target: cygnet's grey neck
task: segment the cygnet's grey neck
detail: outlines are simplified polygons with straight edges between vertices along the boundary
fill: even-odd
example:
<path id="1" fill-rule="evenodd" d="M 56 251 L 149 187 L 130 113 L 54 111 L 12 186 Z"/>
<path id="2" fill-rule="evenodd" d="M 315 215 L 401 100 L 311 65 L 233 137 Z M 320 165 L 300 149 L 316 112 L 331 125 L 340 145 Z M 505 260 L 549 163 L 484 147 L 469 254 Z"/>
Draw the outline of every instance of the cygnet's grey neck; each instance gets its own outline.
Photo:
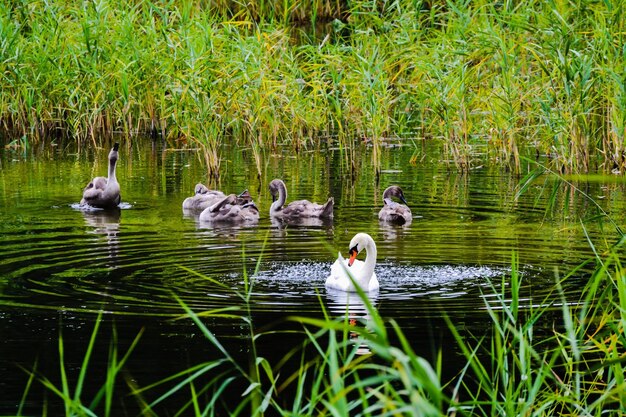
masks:
<path id="1" fill-rule="evenodd" d="M 117 157 L 113 157 L 109 159 L 108 178 L 110 182 L 111 180 L 116 181 L 116 169 Z"/>
<path id="2" fill-rule="evenodd" d="M 287 198 L 287 193 L 285 184 L 281 181 L 276 181 L 278 192 L 278 196 L 277 200 L 272 203 L 271 208 L 274 213 L 284 206 L 285 203 Z"/>

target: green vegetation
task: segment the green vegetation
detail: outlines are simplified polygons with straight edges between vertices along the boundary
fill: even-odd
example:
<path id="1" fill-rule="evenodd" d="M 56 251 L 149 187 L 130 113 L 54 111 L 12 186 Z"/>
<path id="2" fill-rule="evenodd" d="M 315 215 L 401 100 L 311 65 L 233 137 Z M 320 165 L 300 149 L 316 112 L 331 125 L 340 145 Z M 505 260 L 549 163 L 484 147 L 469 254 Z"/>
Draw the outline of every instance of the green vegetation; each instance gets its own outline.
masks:
<path id="1" fill-rule="evenodd" d="M 96 319 L 94 329 L 81 365 L 75 379 L 75 387 L 71 389 L 69 376 L 71 367 L 66 364 L 64 341 L 62 333 L 59 334 L 58 345 L 59 355 L 58 359 L 61 383 L 59 387 L 44 375 L 38 375 L 35 367 L 30 376 L 24 395 L 23 400 L 18 409 L 17 415 L 21 417 L 24 404 L 32 387 L 33 380 L 37 377 L 43 386 L 59 398 L 64 410 L 64 416 L 89 416 L 94 415 L 93 410 L 102 410 L 102 415 L 108 416 L 116 414 L 112 410 L 116 384 L 122 370 L 141 337 L 142 331 L 138 334 L 127 351 L 120 358 L 117 343 L 117 335 L 114 329 L 108 348 L 108 366 L 103 375 L 99 370 L 90 369 L 90 360 L 96 346 L 97 337 L 102 317 L 101 312 Z M 86 400 L 85 389 L 94 379 L 93 374 L 98 374 L 98 379 L 103 378 L 104 380 L 90 401 Z M 45 403 L 41 406 L 44 411 L 42 415 L 48 415 Z"/>
<path id="2" fill-rule="evenodd" d="M 0 3 L 0 131 L 6 143 L 23 147 L 47 137 L 62 135 L 98 144 L 115 131 L 131 136 L 162 133 L 171 142 L 182 140 L 202 147 L 210 173 L 219 174 L 221 144 L 232 141 L 255 152 L 259 171 L 262 152 L 339 144 L 347 150 L 364 141 L 373 147 L 373 167 L 380 168 L 380 149 L 389 138 L 439 140 L 448 159 L 461 168 L 469 168 L 475 159 L 487 155 L 516 170 L 525 151 L 549 156 L 558 171 L 622 170 L 626 168 L 626 53 L 626 22 L 624 1 L 568 1 L 474 2 L 289 0 L 280 2 L 190 1 L 20 1 Z"/>

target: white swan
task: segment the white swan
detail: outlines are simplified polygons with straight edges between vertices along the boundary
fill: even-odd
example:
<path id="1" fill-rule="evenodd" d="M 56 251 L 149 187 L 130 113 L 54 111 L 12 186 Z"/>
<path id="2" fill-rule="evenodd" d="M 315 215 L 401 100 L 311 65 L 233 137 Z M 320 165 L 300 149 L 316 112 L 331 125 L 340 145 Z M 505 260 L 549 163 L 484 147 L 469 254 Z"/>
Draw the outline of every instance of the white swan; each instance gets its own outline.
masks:
<path id="1" fill-rule="evenodd" d="M 350 259 L 346 261 L 339 252 L 338 258 L 331 267 L 331 272 L 326 281 L 325 288 L 347 291 L 356 291 L 354 284 L 350 277 L 354 280 L 361 289 L 367 292 L 377 291 L 379 288 L 379 283 L 374 270 L 376 263 L 377 252 L 375 243 L 371 236 L 365 233 L 358 233 L 352 239 L 349 246 Z M 364 262 L 356 259 L 357 255 L 364 250 L 366 251 L 366 257 Z"/>

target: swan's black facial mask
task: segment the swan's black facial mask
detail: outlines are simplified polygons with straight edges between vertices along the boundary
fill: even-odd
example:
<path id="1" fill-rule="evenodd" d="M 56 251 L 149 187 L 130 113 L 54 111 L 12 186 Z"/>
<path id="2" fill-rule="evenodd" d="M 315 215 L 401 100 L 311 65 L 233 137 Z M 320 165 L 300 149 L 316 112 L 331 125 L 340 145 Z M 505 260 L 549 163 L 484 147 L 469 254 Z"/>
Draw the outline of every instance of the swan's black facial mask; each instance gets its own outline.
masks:
<path id="1" fill-rule="evenodd" d="M 350 249 L 349 252 L 350 257 L 348 262 L 348 266 L 352 266 L 353 263 L 359 251 L 358 250 L 358 245 L 356 245 Z"/>

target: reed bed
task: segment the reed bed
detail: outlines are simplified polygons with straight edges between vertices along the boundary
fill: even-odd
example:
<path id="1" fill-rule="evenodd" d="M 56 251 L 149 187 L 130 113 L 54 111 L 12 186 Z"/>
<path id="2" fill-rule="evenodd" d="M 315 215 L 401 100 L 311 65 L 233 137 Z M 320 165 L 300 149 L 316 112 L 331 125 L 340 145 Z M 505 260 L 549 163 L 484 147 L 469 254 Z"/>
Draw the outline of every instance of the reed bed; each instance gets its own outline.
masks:
<path id="1" fill-rule="evenodd" d="M 381 149 L 389 137 L 440 141 L 444 157 L 462 169 L 487 156 L 512 169 L 520 169 L 520 156 L 529 152 L 547 156 L 560 172 L 586 172 L 597 169 L 620 172 L 626 168 L 626 82 L 624 1 L 584 2 L 545 2 L 534 0 L 494 2 L 359 1 L 305 0 L 232 2 L 179 0 L 168 2 L 99 0 L 87 2 L 1 2 L 0 11 L 0 133 L 5 143 L 20 147 L 45 138 L 63 136 L 98 145 L 116 131 L 131 137 L 151 135 L 202 147 L 210 171 L 217 176 L 223 143 L 232 142 L 253 151 L 259 160 L 263 152 L 338 145 L 349 149 L 364 143 L 373 148 L 372 166 L 379 170 Z"/>

